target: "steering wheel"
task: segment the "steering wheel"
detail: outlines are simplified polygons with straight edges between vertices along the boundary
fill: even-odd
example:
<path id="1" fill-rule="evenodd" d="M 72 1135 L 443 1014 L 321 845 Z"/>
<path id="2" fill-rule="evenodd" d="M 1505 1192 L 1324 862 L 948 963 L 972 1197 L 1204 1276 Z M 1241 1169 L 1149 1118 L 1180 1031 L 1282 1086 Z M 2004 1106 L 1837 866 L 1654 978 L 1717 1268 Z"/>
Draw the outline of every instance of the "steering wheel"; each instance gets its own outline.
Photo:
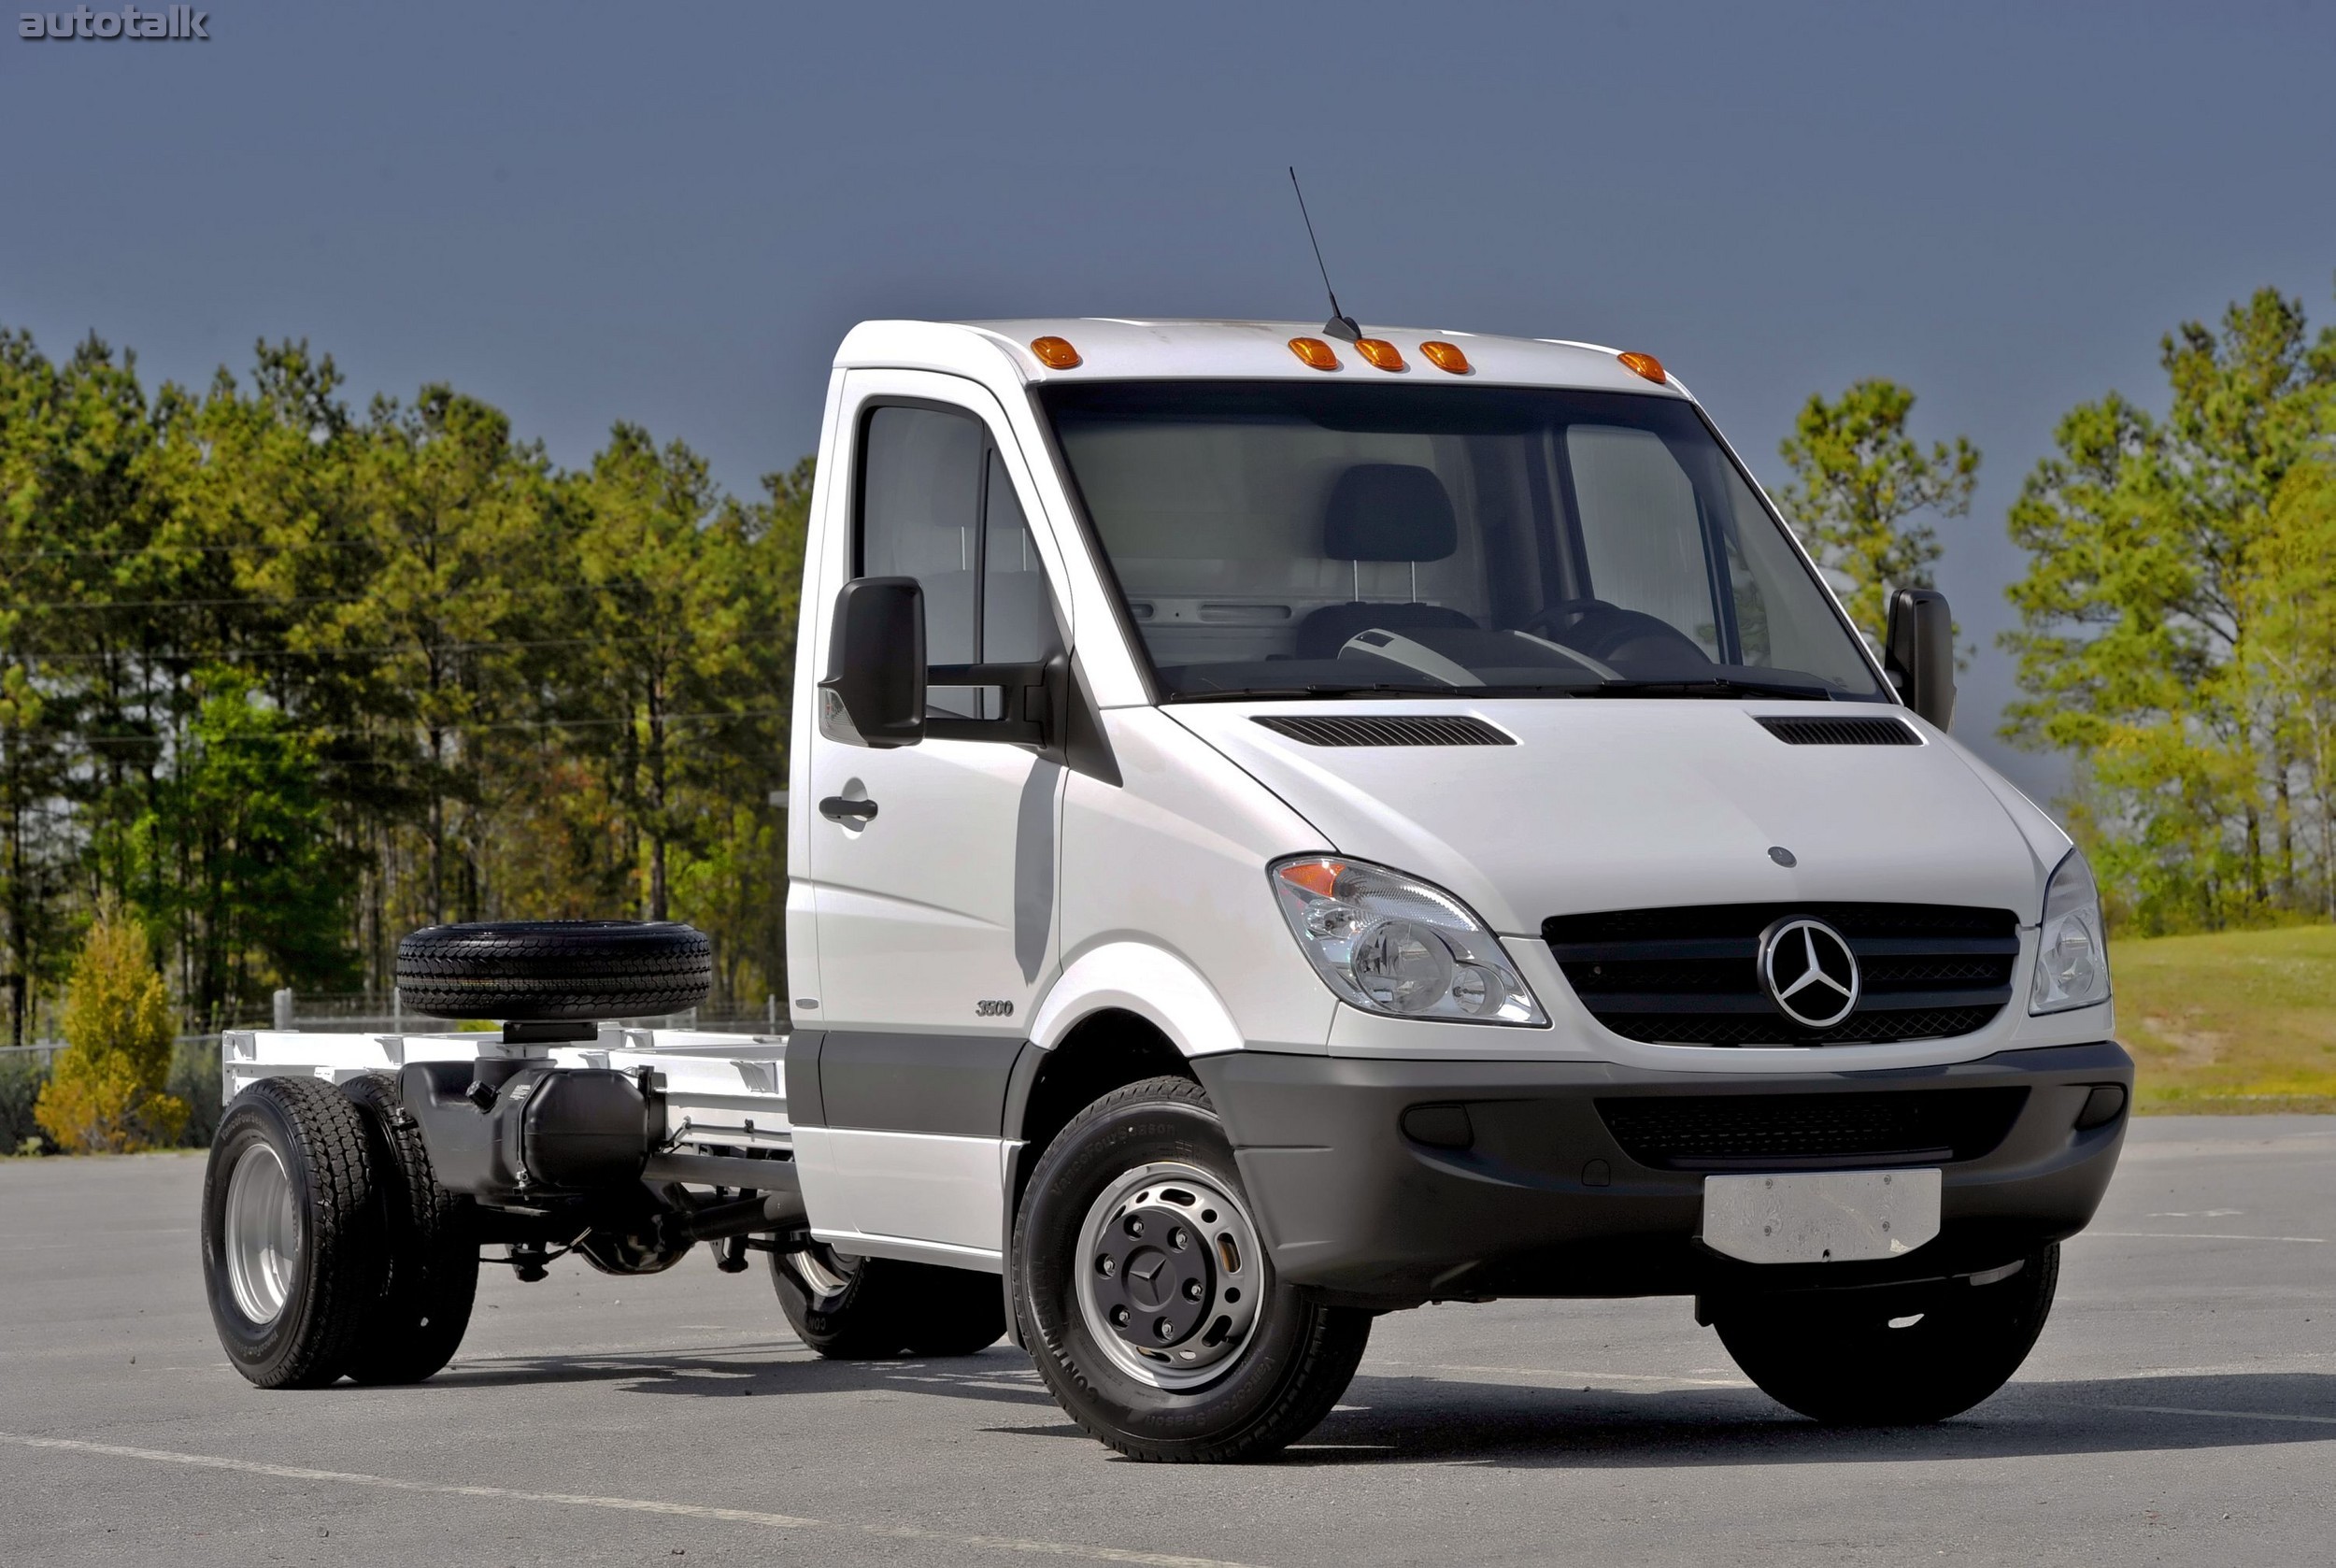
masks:
<path id="1" fill-rule="evenodd" d="M 1653 643 L 1664 651 L 1690 650 L 1698 663 L 1709 663 L 1709 657 L 1693 640 L 1659 618 L 1593 597 L 1560 600 L 1526 616 L 1517 630 L 1531 633 L 1547 633 L 1552 640 L 1602 660 L 1634 644 Z M 1554 622 L 1568 621 L 1561 633 Z"/>

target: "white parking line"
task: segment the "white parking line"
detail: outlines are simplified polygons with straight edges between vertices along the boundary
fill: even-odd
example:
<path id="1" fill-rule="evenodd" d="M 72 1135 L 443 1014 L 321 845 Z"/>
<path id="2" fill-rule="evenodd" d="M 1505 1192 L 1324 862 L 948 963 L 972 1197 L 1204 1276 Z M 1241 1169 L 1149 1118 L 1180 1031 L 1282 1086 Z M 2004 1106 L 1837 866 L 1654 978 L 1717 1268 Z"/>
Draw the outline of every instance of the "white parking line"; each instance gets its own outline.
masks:
<path id="1" fill-rule="evenodd" d="M 431 1494 L 546 1504 L 725 1521 L 779 1529 L 831 1530 L 881 1538 L 1169 1568 L 1248 1568 L 1243 1564 L 1198 1557 L 1028 1539 L 953 1532 L 911 1526 L 836 1522 L 797 1516 L 669 1502 L 536 1491 L 496 1487 L 436 1483 L 61 1438 L 35 1437 L 0 1432 L 0 1441 L 26 1447 L 52 1449 L 238 1472 L 294 1480 L 317 1481 Z"/>
<path id="2" fill-rule="evenodd" d="M 2336 1426 L 2336 1416 L 2328 1416 L 2144 1405 L 2141 1406 L 2087 1402 L 2093 1408 L 2138 1413 L 2160 1414 L 2212 1418 L 2240 1419 Z"/>
<path id="3" fill-rule="evenodd" d="M 2328 1244 L 2329 1238 L 2286 1235 L 2271 1235 L 2216 1233 L 2123 1233 L 2101 1231 L 2087 1231 L 2080 1234 L 2111 1239 L 2179 1239 L 2313 1244 Z"/>
<path id="4" fill-rule="evenodd" d="M 1403 1367 L 1423 1371 L 1492 1375 L 1503 1377 L 1516 1376 L 1549 1377 L 1574 1383 L 1594 1383 L 1602 1380 L 1661 1385 L 1666 1387 L 1746 1389 L 1755 1387 L 1749 1380 L 1739 1378 L 1717 1378 L 1506 1366 L 1444 1363 L 1419 1363 L 1374 1356 L 1366 1361 L 1365 1367 Z"/>

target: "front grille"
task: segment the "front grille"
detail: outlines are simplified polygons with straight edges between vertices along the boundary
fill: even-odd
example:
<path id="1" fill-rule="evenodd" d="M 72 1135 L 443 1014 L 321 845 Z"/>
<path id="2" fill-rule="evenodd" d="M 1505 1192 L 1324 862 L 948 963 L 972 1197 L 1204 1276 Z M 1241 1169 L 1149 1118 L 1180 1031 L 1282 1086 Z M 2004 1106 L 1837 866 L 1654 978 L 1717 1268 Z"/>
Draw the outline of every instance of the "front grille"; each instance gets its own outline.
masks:
<path id="1" fill-rule="evenodd" d="M 1921 746 L 1920 735 L 1899 719 L 1888 717 L 1821 718 L 1777 716 L 1757 716 L 1757 722 L 1788 744 L 1842 746 Z"/>
<path id="2" fill-rule="evenodd" d="M 2017 919 L 2010 910 L 1911 905 L 1816 903 L 1687 906 L 1550 918 L 1543 923 L 1543 935 L 1584 1005 L 1607 1029 L 1648 1042 L 1727 1046 L 1882 1043 L 1967 1034 L 1988 1024 L 2011 998 L 2014 964 L 2019 949 Z M 1859 960 L 1860 998 L 1851 1017 L 1826 1032 L 1809 1032 L 1778 1013 L 1758 980 L 1759 934 L 1787 915 L 1814 917 L 1839 930 Z"/>
<path id="3" fill-rule="evenodd" d="M 1596 1108 L 1623 1150 L 1641 1165 L 1659 1169 L 1716 1171 L 1946 1163 L 1983 1157 L 2000 1145 L 2023 1108 L 2028 1089 L 2018 1086 L 1847 1092 L 1681 1097 L 1657 1096 L 1600 1098 Z"/>
<path id="4" fill-rule="evenodd" d="M 1517 744 L 1514 737 L 1488 722 L 1471 716 L 1420 715 L 1256 717 L 1254 721 L 1275 732 L 1312 746 L 1363 747 L 1505 746 Z"/>

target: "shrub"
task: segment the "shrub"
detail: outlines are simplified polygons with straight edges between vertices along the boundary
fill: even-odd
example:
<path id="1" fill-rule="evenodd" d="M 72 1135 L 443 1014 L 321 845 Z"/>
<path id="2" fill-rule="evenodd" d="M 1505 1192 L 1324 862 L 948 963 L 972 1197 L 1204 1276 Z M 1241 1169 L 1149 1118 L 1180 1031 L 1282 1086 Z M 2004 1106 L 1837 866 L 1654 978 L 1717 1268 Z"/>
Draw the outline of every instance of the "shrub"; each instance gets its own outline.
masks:
<path id="1" fill-rule="evenodd" d="M 110 901 L 101 906 L 74 965 L 62 1021 L 67 1048 L 57 1055 L 35 1111 L 39 1125 L 65 1149 L 82 1152 L 125 1152 L 177 1144 L 189 1118 L 188 1103 L 164 1091 L 171 1065 L 174 1022 L 169 998 L 142 931 Z"/>

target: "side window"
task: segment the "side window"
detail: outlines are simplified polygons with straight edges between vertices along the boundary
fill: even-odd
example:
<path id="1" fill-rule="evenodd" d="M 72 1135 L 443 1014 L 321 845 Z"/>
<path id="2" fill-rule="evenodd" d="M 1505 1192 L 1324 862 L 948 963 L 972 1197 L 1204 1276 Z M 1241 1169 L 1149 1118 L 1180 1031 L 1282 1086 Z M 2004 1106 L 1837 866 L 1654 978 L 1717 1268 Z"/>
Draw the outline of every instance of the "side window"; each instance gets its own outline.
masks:
<path id="1" fill-rule="evenodd" d="M 880 406 L 870 412 L 865 425 L 859 576 L 912 576 L 923 586 L 928 659 L 933 663 L 976 663 L 976 577 L 984 432 L 976 418 L 921 407 Z"/>
<path id="2" fill-rule="evenodd" d="M 1002 459 L 993 447 L 987 453 L 984 476 L 985 535 L 983 555 L 981 661 L 989 663 L 1027 663 L 1042 661 L 1059 649 L 1061 640 L 1043 570 L 1026 518 Z"/>
<path id="3" fill-rule="evenodd" d="M 864 419 L 858 574 L 915 577 L 924 589 L 928 662 L 934 665 L 1037 661 L 1061 645 L 1042 568 L 1010 477 L 980 421 L 972 415 L 924 406 L 877 406 Z M 930 687 L 929 711 L 957 717 L 992 717 L 976 689 Z"/>

